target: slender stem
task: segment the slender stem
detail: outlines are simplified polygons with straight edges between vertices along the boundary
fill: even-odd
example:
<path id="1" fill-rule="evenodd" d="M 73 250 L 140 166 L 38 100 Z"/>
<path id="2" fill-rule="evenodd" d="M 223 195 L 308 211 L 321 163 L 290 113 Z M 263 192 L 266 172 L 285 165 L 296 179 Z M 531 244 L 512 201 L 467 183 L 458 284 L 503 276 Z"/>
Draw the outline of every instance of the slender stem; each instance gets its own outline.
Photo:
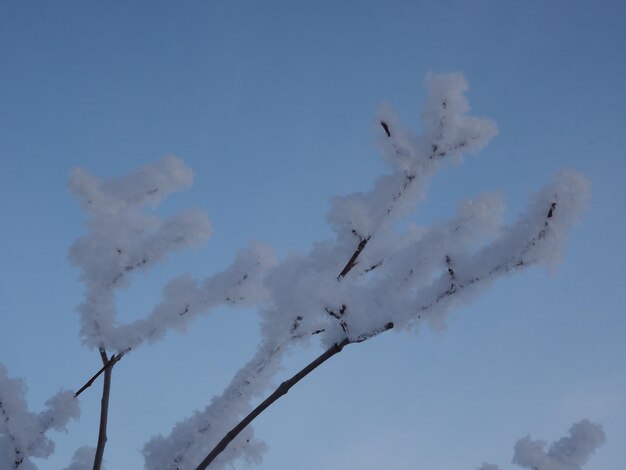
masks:
<path id="1" fill-rule="evenodd" d="M 293 386 L 326 361 L 342 350 L 344 346 L 348 345 L 351 342 L 346 338 L 341 342 L 335 344 L 300 371 L 292 377 L 284 382 L 267 398 L 252 411 L 233 428 L 223 438 L 197 467 L 196 470 L 205 470 L 208 466 L 247 425 L 251 423 L 254 419 L 273 403 L 288 392 Z"/>
<path id="2" fill-rule="evenodd" d="M 112 369 L 115 363 L 114 359 L 116 356 L 114 355 L 109 359 L 105 350 L 100 348 L 100 354 L 102 359 L 104 372 L 104 379 L 102 396 L 98 441 L 94 461 L 93 470 L 99 470 L 101 469 L 107 437 L 106 430 L 107 432 L 108 413 L 110 392 Z"/>

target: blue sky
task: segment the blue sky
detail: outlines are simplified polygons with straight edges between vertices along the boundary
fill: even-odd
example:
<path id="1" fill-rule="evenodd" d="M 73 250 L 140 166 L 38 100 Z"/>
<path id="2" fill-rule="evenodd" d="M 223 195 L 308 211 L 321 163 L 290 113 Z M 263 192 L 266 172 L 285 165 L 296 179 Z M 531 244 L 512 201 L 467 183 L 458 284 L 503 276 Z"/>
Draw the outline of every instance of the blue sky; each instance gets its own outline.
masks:
<path id="1" fill-rule="evenodd" d="M 120 315 L 131 320 L 152 307 L 164 282 L 185 271 L 202 278 L 227 266 L 237 249 L 254 239 L 272 244 L 280 254 L 305 249 L 331 234 L 323 219 L 331 196 L 368 188 L 383 168 L 374 144 L 375 115 L 382 102 L 392 103 L 405 123 L 418 130 L 424 78 L 428 72 L 463 71 L 470 85 L 469 99 L 474 113 L 497 121 L 500 133 L 482 153 L 438 174 L 415 222 L 423 224 L 449 216 L 459 201 L 481 191 L 502 190 L 511 219 L 524 205 L 529 192 L 543 186 L 560 167 L 574 167 L 590 177 L 593 193 L 591 208 L 571 236 L 565 261 L 555 273 L 533 270 L 499 282 L 478 300 L 455 313 L 443 334 L 423 329 L 419 336 L 391 333 L 350 348 L 299 385 L 255 424 L 258 435 L 270 445 L 261 469 L 428 468 L 445 470 L 474 469 L 485 460 L 507 467 L 515 440 L 528 433 L 551 442 L 583 416 L 602 423 L 609 438 L 586 469 L 618 469 L 626 459 L 626 382 L 624 370 L 626 328 L 624 183 L 626 148 L 626 4 L 620 1 L 472 2 L 437 1 L 255 2 L 61 2 L 8 1 L 0 3 L 0 202 L 2 265 L 0 272 L 0 361 L 29 384 L 29 404 L 34 410 L 61 387 L 76 388 L 100 366 L 98 354 L 80 346 L 76 308 L 84 292 L 66 258 L 68 247 L 82 232 L 83 215 L 65 187 L 71 168 L 80 165 L 101 176 L 119 176 L 168 154 L 176 154 L 195 170 L 195 187 L 166 201 L 162 214 L 191 206 L 206 210 L 216 231 L 204 248 L 174 256 L 148 275 L 140 275 L 120 300 Z M 170 334 L 166 341 L 133 353 L 115 368 L 107 461 L 110 469 L 140 469 L 142 443 L 209 401 L 252 354 L 259 334 L 255 312 L 222 309 L 194 323 L 187 334 Z M 39 468 L 61 469 L 78 446 L 96 444 L 99 390 L 93 388 L 82 401 L 82 420 L 69 426 L 69 434 L 55 436 L 58 452 Z M 298 369 L 319 353 L 315 347 L 290 357 L 285 374 Z"/>

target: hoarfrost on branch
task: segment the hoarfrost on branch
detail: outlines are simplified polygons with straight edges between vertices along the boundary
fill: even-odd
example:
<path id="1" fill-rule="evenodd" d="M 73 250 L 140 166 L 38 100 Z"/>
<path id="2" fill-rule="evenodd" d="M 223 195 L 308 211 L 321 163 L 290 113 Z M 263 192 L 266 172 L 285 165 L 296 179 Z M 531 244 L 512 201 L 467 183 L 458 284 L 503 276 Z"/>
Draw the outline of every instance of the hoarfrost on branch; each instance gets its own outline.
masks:
<path id="1" fill-rule="evenodd" d="M 390 171 L 377 179 L 370 190 L 333 198 L 327 220 L 336 236 L 314 244 L 309 251 L 278 258 L 267 244 L 254 243 L 238 252 L 229 268 L 200 281 L 186 274 L 173 279 L 163 288 L 161 301 L 140 319 L 124 324 L 118 316 L 115 296 L 130 285 L 134 273 L 149 269 L 177 249 L 198 247 L 210 237 L 211 225 L 201 210 L 187 210 L 162 220 L 154 210 L 165 197 L 192 185 L 193 172 L 180 160 L 170 155 L 125 177 L 103 180 L 82 169 L 73 170 L 69 187 L 87 214 L 86 231 L 70 248 L 69 261 L 80 270 L 86 296 L 78 308 L 83 342 L 89 347 L 115 353 L 115 361 L 144 344 L 162 339 L 169 329 L 181 329 L 196 316 L 222 305 L 256 306 L 262 321 L 261 336 L 255 355 L 236 374 L 221 395 L 212 398 L 205 408 L 176 424 L 168 435 L 152 437 L 144 446 L 145 469 L 192 469 L 252 408 L 254 403 L 268 392 L 287 352 L 318 337 L 325 347 L 363 342 L 391 328 L 413 330 L 424 323 L 438 329 L 444 326 L 449 311 L 468 302 L 497 279 L 534 265 L 552 266 L 561 259 L 567 233 L 588 201 L 589 188 L 585 178 L 572 170 L 562 171 L 533 196 L 527 208 L 510 226 L 503 223 L 503 204 L 499 193 L 484 193 L 461 203 L 453 217 L 427 228 L 398 230 L 399 224 L 422 200 L 432 176 L 450 161 L 459 162 L 464 154 L 480 151 L 498 131 L 491 120 L 472 116 L 465 93 L 469 87 L 460 73 L 429 75 L 426 80 L 427 95 L 421 117 L 421 133 L 416 135 L 403 126 L 389 107 L 383 109 L 379 118 L 380 148 Z M 78 405 L 71 392 L 62 392 L 48 401 L 46 410 L 36 415 L 27 411 L 21 381 L 7 378 L 6 370 L 0 365 L 0 462 L 6 468 L 34 469 L 29 457 L 47 457 L 54 448 L 45 432 L 62 427 L 78 414 Z M 604 436 L 596 426 L 584 421 L 573 426 L 570 435 L 544 451 L 545 443 L 527 438 L 517 442 L 514 463 L 529 468 L 568 470 L 581 467 Z M 213 468 L 227 468 L 236 458 L 259 463 L 266 448 L 248 425 L 213 462 Z M 80 448 L 68 470 L 88 468 L 96 450 Z M 498 468 L 485 463 L 482 470 Z"/>

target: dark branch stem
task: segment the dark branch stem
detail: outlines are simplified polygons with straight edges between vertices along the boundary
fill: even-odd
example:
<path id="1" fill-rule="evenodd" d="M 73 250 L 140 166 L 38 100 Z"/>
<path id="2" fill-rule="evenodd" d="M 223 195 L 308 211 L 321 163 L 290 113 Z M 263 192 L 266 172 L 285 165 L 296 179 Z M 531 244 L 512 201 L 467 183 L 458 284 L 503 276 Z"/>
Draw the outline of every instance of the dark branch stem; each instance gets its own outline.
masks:
<path id="1" fill-rule="evenodd" d="M 111 356 L 111 358 L 105 363 L 101 369 L 97 372 L 79 389 L 74 393 L 74 397 L 77 397 L 93 384 L 96 379 L 103 373 L 108 369 L 110 369 L 120 360 L 121 360 L 125 353 L 119 353 L 119 354 Z"/>
<path id="2" fill-rule="evenodd" d="M 108 413 L 110 392 L 112 369 L 116 361 L 114 359 L 117 357 L 114 355 L 109 359 L 105 350 L 101 348 L 100 353 L 103 364 L 104 374 L 103 393 L 102 391 L 101 408 L 99 430 L 97 446 L 93 466 L 93 470 L 99 470 L 101 469 L 107 437 L 106 430 L 107 432 Z"/>
<path id="3" fill-rule="evenodd" d="M 338 280 L 340 280 L 348 274 L 356 264 L 359 256 L 366 246 L 369 240 L 369 237 L 361 239 L 361 240 L 355 251 L 347 263 L 344 267 L 341 272 L 337 277 Z"/>
<path id="4" fill-rule="evenodd" d="M 300 371 L 292 377 L 284 382 L 267 398 L 252 411 L 233 428 L 223 438 L 197 467 L 196 470 L 204 470 L 227 446 L 232 440 L 262 412 L 290 390 L 293 386 L 326 361 L 341 351 L 343 347 L 349 344 L 349 339 L 345 338 L 342 342 L 335 344 Z"/>
<path id="5" fill-rule="evenodd" d="M 345 346 L 354 343 L 362 342 L 387 330 L 392 329 L 394 325 L 390 322 L 375 330 L 369 335 L 364 335 L 354 340 L 346 338 L 342 341 L 333 345 L 305 367 L 289 379 L 281 383 L 271 395 L 270 395 L 226 434 L 222 440 L 215 446 L 207 456 L 196 468 L 196 470 L 204 470 L 214 461 L 217 456 L 225 450 L 229 443 L 233 441 L 250 423 L 266 409 L 283 396 L 296 384 L 329 359 L 342 351 Z"/>

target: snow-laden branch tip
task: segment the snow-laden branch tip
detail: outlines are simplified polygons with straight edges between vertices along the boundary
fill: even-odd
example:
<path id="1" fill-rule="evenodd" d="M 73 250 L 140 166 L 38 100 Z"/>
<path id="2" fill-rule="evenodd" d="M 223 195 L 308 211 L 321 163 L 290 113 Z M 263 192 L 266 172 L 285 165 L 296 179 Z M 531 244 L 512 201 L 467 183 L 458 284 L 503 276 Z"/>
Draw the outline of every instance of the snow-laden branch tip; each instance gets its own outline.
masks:
<path id="1" fill-rule="evenodd" d="M 155 208 L 168 194 L 185 188 L 191 185 L 193 175 L 190 169 L 175 157 L 166 157 L 154 164 L 149 165 L 126 177 L 102 180 L 81 169 L 74 169 L 68 185 L 88 215 L 86 234 L 75 241 L 70 250 L 69 257 L 71 263 L 81 269 L 81 280 L 86 284 L 86 298 L 78 308 L 81 318 L 81 334 L 85 343 L 91 347 L 98 348 L 115 349 L 115 335 L 117 323 L 115 301 L 115 292 L 128 286 L 130 274 L 150 267 L 170 252 L 180 248 L 198 246 L 207 239 L 211 231 L 208 219 L 203 212 L 196 210 L 185 211 L 163 220 L 152 211 L 146 211 L 148 207 Z"/>
<path id="2" fill-rule="evenodd" d="M 175 157 L 167 157 L 154 164 L 146 166 L 127 177 L 102 180 L 81 169 L 74 170 L 70 180 L 70 187 L 88 214 L 87 232 L 71 246 L 69 257 L 73 265 L 81 268 L 81 279 L 86 285 L 85 301 L 78 308 L 81 319 L 81 332 L 84 342 L 90 346 L 125 353 L 145 342 L 159 340 L 171 328 L 182 328 L 196 315 L 223 304 L 254 305 L 266 296 L 259 284 L 261 274 L 275 263 L 270 247 L 258 243 L 240 251 L 230 267 L 200 282 L 186 275 L 173 280 L 163 289 L 162 300 L 146 317 L 125 325 L 117 317 L 116 292 L 129 286 L 131 274 L 148 269 L 171 252 L 186 247 L 197 247 L 207 239 L 211 231 L 208 219 L 200 210 L 188 210 L 161 220 L 152 210 L 168 195 L 191 185 L 193 177 L 191 170 Z"/>
<path id="3" fill-rule="evenodd" d="M 572 425 L 569 431 L 569 436 L 564 437 L 550 445 L 546 452 L 546 442 L 539 440 L 533 440 L 528 436 L 518 441 L 515 446 L 515 454 L 512 462 L 524 468 L 546 470 L 579 470 L 586 463 L 597 448 L 605 442 L 606 438 L 601 426 L 585 419 Z"/>
<path id="4" fill-rule="evenodd" d="M 402 126 L 391 109 L 387 106 L 381 111 L 380 122 L 383 133 L 381 145 L 383 157 L 393 172 L 380 177 L 369 191 L 356 193 L 334 198 L 327 220 L 340 236 L 352 240 L 356 236 L 360 241 L 369 240 L 380 229 L 382 224 L 389 224 L 413 210 L 417 202 L 422 199 L 430 179 L 439 167 L 439 162 L 445 159 L 456 158 L 463 154 L 475 152 L 484 147 L 497 132 L 496 124 L 489 120 L 468 115 L 470 108 L 465 93 L 469 87 L 461 73 L 429 74 L 426 80 L 427 95 L 422 114 L 422 133 L 417 137 Z"/>
<path id="5" fill-rule="evenodd" d="M 515 445 L 512 463 L 520 467 L 532 470 L 581 470 L 598 447 L 605 443 L 606 437 L 601 425 L 589 421 L 585 419 L 572 425 L 569 430 L 569 435 L 560 439 L 552 444 L 546 449 L 547 443 L 542 440 L 532 440 L 529 435 L 517 441 Z M 484 463 L 478 470 L 500 470 L 499 466 Z"/>
<path id="6" fill-rule="evenodd" d="M 54 444 L 46 434 L 51 430 L 59 431 L 64 430 L 70 419 L 77 419 L 80 414 L 78 403 L 71 391 L 61 391 L 46 401 L 44 410 L 38 413 L 29 412 L 25 398 L 26 388 L 22 380 L 9 378 L 6 368 L 0 364 L 0 468 L 18 470 L 37 470 L 30 458 L 47 458 L 54 452 Z"/>
<path id="7" fill-rule="evenodd" d="M 199 314 L 221 305 L 254 306 L 267 299 L 268 294 L 263 287 L 261 280 L 264 273 L 277 263 L 273 250 L 267 244 L 253 243 L 250 247 L 240 250 L 229 267 L 201 281 L 195 279 L 187 274 L 173 279 L 163 288 L 161 300 L 146 317 L 115 328 L 114 343 L 116 351 L 127 351 L 136 348 L 144 342 L 154 342 L 160 340 L 166 332 L 172 329 L 184 330 L 188 323 Z"/>

